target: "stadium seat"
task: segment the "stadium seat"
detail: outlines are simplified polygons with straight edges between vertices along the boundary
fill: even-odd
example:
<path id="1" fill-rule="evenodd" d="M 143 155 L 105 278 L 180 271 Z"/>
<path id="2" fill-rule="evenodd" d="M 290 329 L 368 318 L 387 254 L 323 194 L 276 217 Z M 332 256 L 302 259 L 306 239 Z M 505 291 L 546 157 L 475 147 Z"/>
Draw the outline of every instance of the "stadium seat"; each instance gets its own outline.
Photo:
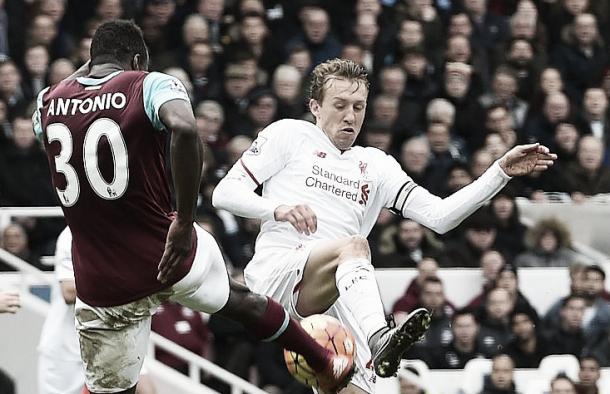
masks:
<path id="1" fill-rule="evenodd" d="M 523 392 L 523 394 L 541 394 L 546 393 L 549 391 L 550 387 L 550 381 L 547 380 L 537 379 L 532 381 L 527 385 L 527 387 Z"/>
<path id="2" fill-rule="evenodd" d="M 579 364 L 578 359 L 572 355 L 549 355 L 541 360 L 539 367 L 540 377 L 548 381 L 549 382 L 560 373 L 565 373 L 571 380 L 578 380 Z"/>
<path id="3" fill-rule="evenodd" d="M 465 366 L 460 386 L 460 391 L 464 394 L 477 394 L 482 390 L 484 377 L 491 372 L 492 362 L 490 359 L 478 358 L 469 361 Z"/>

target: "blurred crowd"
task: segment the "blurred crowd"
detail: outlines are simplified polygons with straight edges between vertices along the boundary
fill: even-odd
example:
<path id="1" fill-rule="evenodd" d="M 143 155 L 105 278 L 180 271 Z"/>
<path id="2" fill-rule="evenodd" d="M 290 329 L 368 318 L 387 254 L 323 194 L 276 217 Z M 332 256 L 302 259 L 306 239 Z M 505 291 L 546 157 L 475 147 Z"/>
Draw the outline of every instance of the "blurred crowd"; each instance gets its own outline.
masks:
<path id="1" fill-rule="evenodd" d="M 358 143 L 391 153 L 416 182 L 443 197 L 470 183 L 516 143 L 541 142 L 560 156 L 552 170 L 512 181 L 493 201 L 449 234 L 439 238 L 415 222 L 382 212 L 370 238 L 375 267 L 412 267 L 421 271 L 411 290 L 394 308 L 398 314 L 420 304 L 435 311 L 433 328 L 415 352 L 433 368 L 459 368 L 472 355 L 494 356 L 499 348 L 510 350 L 515 366 L 534 366 L 543 355 L 559 352 L 575 354 L 600 342 L 609 355 L 607 327 L 610 323 L 607 293 L 602 293 L 604 270 L 579 265 L 567 226 L 558 219 L 544 219 L 528 229 L 521 224 L 515 197 L 524 197 L 537 201 L 556 199 L 582 201 L 597 194 L 610 192 L 610 160 L 605 150 L 610 140 L 608 98 L 610 94 L 610 0 L 332 0 L 0 0 L 0 206 L 58 206 L 50 180 L 47 159 L 32 131 L 31 115 L 37 95 L 45 86 L 59 82 L 88 60 L 92 34 L 103 21 L 132 17 L 142 29 L 150 54 L 150 70 L 168 73 L 182 80 L 191 97 L 199 131 L 206 145 L 205 176 L 201 186 L 197 221 L 218 239 L 236 278 L 252 256 L 260 223 L 211 208 L 210 192 L 266 125 L 283 117 L 313 119 L 308 111 L 308 74 L 316 64 L 333 57 L 349 58 L 367 67 L 371 84 L 366 120 Z M 61 219 L 17 218 L 0 233 L 1 246 L 41 269 L 53 269 L 40 263 L 40 256 L 53 254 L 56 237 L 65 225 Z M 557 303 L 547 317 L 540 317 L 516 287 L 519 267 L 571 267 L 573 292 Z M 216 359 L 247 377 L 250 365 L 243 360 L 282 358 L 272 344 L 256 345 L 240 340 L 240 328 L 218 320 L 206 325 L 197 347 L 211 340 L 233 350 L 216 352 Z M 440 267 L 482 267 L 487 283 L 469 309 L 455 311 L 434 271 Z M 187 314 L 181 307 L 168 305 L 159 316 Z"/>

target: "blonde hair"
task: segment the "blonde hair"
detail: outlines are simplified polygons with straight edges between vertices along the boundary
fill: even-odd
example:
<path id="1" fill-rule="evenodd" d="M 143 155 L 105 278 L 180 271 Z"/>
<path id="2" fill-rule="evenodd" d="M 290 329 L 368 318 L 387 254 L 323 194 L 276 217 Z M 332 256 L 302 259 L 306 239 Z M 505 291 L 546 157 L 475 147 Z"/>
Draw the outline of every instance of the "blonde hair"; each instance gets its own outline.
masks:
<path id="1" fill-rule="evenodd" d="M 310 98 L 320 102 L 324 99 L 325 87 L 326 83 L 333 79 L 344 79 L 357 82 L 358 84 L 363 83 L 367 90 L 369 89 L 369 83 L 366 70 L 363 66 L 356 63 L 350 60 L 336 58 L 324 62 L 315 67 L 312 73 L 310 88 Z"/>

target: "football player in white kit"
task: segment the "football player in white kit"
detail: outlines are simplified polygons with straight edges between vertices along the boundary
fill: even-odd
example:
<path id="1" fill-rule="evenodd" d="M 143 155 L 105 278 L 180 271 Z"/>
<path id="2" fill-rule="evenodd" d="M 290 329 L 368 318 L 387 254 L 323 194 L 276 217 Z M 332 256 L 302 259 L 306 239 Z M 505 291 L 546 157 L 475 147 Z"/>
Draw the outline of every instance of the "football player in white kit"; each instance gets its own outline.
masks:
<path id="1" fill-rule="evenodd" d="M 333 59 L 318 65 L 313 72 L 309 107 L 315 118 L 315 124 L 300 120 L 285 119 L 276 122 L 262 130 L 253 144 L 215 189 L 212 199 L 214 206 L 244 217 L 262 219 L 261 231 L 256 243 L 255 254 L 245 271 L 245 281 L 253 291 L 270 296 L 280 302 L 297 318 L 323 312 L 336 317 L 351 330 L 356 339 L 357 353 L 356 373 L 344 393 L 373 393 L 375 376 L 388 377 L 396 373 L 402 354 L 424 333 L 429 324 L 429 313 L 424 309 L 415 310 L 398 328 L 387 324 L 374 273 L 367 237 L 383 207 L 407 218 L 411 218 L 441 234 L 452 229 L 504 187 L 511 177 L 548 168 L 557 156 L 539 144 L 517 146 L 492 165 L 479 179 L 443 200 L 413 182 L 394 158 L 375 148 L 353 146 L 363 123 L 369 86 L 365 69 L 352 61 Z M 253 191 L 262 184 L 262 197 Z"/>

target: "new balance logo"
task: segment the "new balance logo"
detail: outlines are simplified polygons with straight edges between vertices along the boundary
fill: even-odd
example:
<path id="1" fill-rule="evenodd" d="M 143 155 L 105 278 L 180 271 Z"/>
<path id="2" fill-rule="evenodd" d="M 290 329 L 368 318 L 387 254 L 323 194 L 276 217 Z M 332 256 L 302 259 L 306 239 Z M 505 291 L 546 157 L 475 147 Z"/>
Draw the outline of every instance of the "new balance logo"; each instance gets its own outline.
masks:
<path id="1" fill-rule="evenodd" d="M 328 155 L 324 152 L 320 151 L 315 151 L 314 153 L 317 157 L 322 158 L 324 158 Z"/>

